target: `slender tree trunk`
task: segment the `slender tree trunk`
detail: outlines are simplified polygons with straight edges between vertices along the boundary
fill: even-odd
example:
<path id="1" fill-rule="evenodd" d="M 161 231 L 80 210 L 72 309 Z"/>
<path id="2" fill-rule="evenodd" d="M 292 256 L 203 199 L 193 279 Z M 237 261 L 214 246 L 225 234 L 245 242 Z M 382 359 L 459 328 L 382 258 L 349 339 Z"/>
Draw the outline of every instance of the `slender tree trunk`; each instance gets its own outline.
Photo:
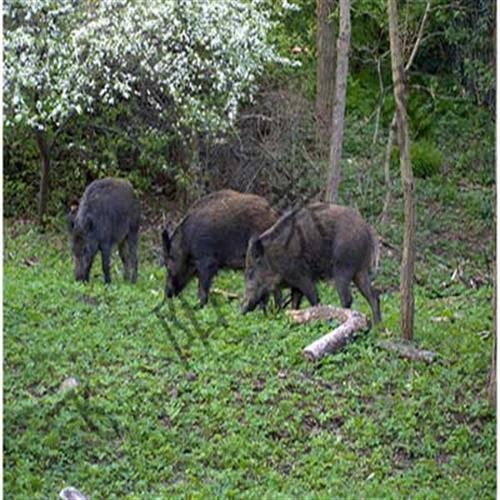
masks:
<path id="1" fill-rule="evenodd" d="M 497 355 L 496 357 L 497 342 L 496 313 L 496 287 L 495 285 L 494 300 L 494 323 L 493 327 L 494 335 L 493 349 L 492 353 L 491 368 L 489 376 L 487 392 L 488 394 L 488 399 L 493 407 L 496 408 L 496 393 L 497 391 L 496 374 Z"/>
<path id="2" fill-rule="evenodd" d="M 190 205 L 195 199 L 197 199 L 206 193 L 205 184 L 205 173 L 201 164 L 200 151 L 200 144 L 198 134 L 193 130 L 190 137 L 190 151 L 189 168 L 194 178 L 194 182 L 191 187 L 191 191 L 189 194 L 189 201 Z"/>
<path id="3" fill-rule="evenodd" d="M 332 109 L 334 97 L 335 73 L 335 39 L 334 26 L 330 19 L 334 3 L 334 0 L 317 0 L 317 31 L 316 35 L 317 55 L 316 106 L 316 132 L 318 148 L 322 155 L 326 149 L 331 136 L 331 131 Z"/>
<path id="4" fill-rule="evenodd" d="M 391 202 L 391 184 L 390 167 L 394 138 L 394 134 L 396 122 L 396 114 L 394 114 L 389 130 L 389 132 L 384 161 L 384 173 L 385 195 L 381 222 L 382 226 L 386 226 L 389 221 L 389 209 Z"/>
<path id="5" fill-rule="evenodd" d="M 326 201 L 333 203 L 338 202 L 338 193 L 340 181 L 341 167 L 341 160 L 344 126 L 344 122 L 348 68 L 349 49 L 351 30 L 350 7 L 350 0 L 340 0 L 340 22 L 339 37 L 337 43 L 337 58 L 335 88 L 335 97 L 332 115 L 332 129 L 329 162 L 329 173 L 326 190 Z"/>
<path id="6" fill-rule="evenodd" d="M 394 138 L 394 131 L 396 124 L 396 110 L 394 113 L 389 130 L 384 165 L 385 188 L 386 192 L 385 196 L 381 223 L 385 226 L 388 222 L 388 213 L 391 200 L 391 189 L 390 166 L 391 157 Z M 411 53 L 404 69 L 407 73 L 413 63 L 422 39 L 425 25 L 431 8 L 431 0 L 427 0 L 426 7 L 418 29 L 417 36 Z"/>
<path id="7" fill-rule="evenodd" d="M 44 220 L 47 210 L 49 194 L 49 183 L 51 166 L 49 148 L 47 138 L 45 132 L 37 130 L 35 133 L 36 139 L 40 154 L 41 164 L 41 172 L 39 193 L 38 202 L 38 223 L 43 226 L 45 221 Z"/>
<path id="8" fill-rule="evenodd" d="M 400 299 L 401 319 L 401 331 L 403 339 L 412 341 L 414 325 L 414 297 L 413 293 L 415 250 L 415 224 L 416 214 L 414 184 L 412 168 L 409 150 L 408 121 L 405 95 L 404 71 L 400 39 L 398 31 L 398 23 L 397 0 L 388 0 L 388 8 L 392 72 L 397 114 L 398 134 L 401 174 L 404 199 L 404 228 L 403 251 L 401 267 Z"/>
<path id="9" fill-rule="evenodd" d="M 497 293 L 497 283 L 496 274 L 497 268 L 495 259 L 492 271 L 493 277 L 493 283 L 494 287 L 493 292 L 493 328 L 494 338 L 491 365 L 487 389 L 488 399 L 493 407 L 496 408 L 497 392 L 497 381 L 496 372 L 497 358 L 496 354 L 497 346 L 497 299 L 496 301 Z M 494 194 L 494 231 L 497 227 L 496 206 L 496 197 Z"/>
<path id="10" fill-rule="evenodd" d="M 186 130 L 184 136 L 175 143 L 174 151 L 176 164 L 179 166 L 180 174 L 175 186 L 176 192 L 176 201 L 183 209 L 187 209 L 193 201 L 200 197 L 204 193 L 203 188 L 203 179 L 202 170 L 200 164 L 200 147 L 198 137 L 193 131 Z"/>

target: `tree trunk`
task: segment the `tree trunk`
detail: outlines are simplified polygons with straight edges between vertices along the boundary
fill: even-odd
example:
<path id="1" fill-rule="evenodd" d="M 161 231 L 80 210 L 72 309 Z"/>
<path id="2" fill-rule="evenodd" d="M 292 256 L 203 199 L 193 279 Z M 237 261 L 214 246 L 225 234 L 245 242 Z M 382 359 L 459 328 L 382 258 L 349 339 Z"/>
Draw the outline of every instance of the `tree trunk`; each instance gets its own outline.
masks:
<path id="1" fill-rule="evenodd" d="M 43 131 L 38 130 L 35 132 L 36 140 L 40 153 L 41 165 L 41 172 L 38 205 L 38 221 L 40 225 L 44 225 L 48 202 L 49 192 L 49 183 L 51 166 L 49 148 L 46 135 Z"/>
<path id="2" fill-rule="evenodd" d="M 388 0 L 388 10 L 392 71 L 397 117 L 401 175 L 404 199 L 404 227 L 403 250 L 401 266 L 400 300 L 401 320 L 401 332 L 403 339 L 409 341 L 413 339 L 414 321 L 414 297 L 413 293 L 415 248 L 415 221 L 416 217 L 414 185 L 413 175 L 409 149 L 408 122 L 405 94 L 404 71 L 398 27 L 397 0 Z"/>
<path id="3" fill-rule="evenodd" d="M 333 8 L 333 0 L 317 0 L 317 31 L 316 35 L 317 53 L 316 108 L 316 133 L 318 148 L 322 155 L 326 149 L 331 136 L 331 131 L 332 109 L 334 97 L 335 73 L 335 40 L 334 27 L 330 20 L 330 16 Z"/>
<path id="4" fill-rule="evenodd" d="M 343 141 L 344 123 L 349 51 L 351 29 L 350 10 L 350 0 L 340 0 L 340 24 L 339 37 L 337 43 L 337 58 L 335 88 L 335 97 L 332 115 L 332 129 L 329 162 L 329 173 L 326 191 L 326 202 L 335 203 L 338 201 L 338 193 L 340 181 L 342 145 Z"/>
<path id="5" fill-rule="evenodd" d="M 175 142 L 175 161 L 179 168 L 179 176 L 176 180 L 175 186 L 176 192 L 176 202 L 180 205 L 183 210 L 187 209 L 192 203 L 204 193 L 203 186 L 203 178 L 200 162 L 199 144 L 198 137 L 194 131 L 186 131 L 184 136 Z"/>
<path id="6" fill-rule="evenodd" d="M 385 188 L 386 192 L 382 214 L 381 224 L 384 226 L 388 224 L 388 213 L 391 200 L 391 188 L 390 167 L 390 163 L 394 138 L 394 130 L 396 125 L 397 115 L 397 109 L 393 115 L 390 126 L 389 131 L 386 149 L 386 153 L 384 163 L 384 168 Z M 408 72 L 414 60 L 423 36 L 424 29 L 430 10 L 431 4 L 430 0 L 428 0 L 426 6 L 412 51 L 404 68 L 405 72 Z"/>
<path id="7" fill-rule="evenodd" d="M 394 139 L 394 135 L 396 120 L 396 114 L 394 114 L 393 118 L 390 125 L 385 155 L 384 164 L 384 173 L 385 195 L 381 223 L 384 228 L 389 222 L 389 209 L 391 202 L 391 185 L 390 166 Z"/>
<path id="8" fill-rule="evenodd" d="M 193 129 L 191 132 L 189 144 L 190 153 L 189 164 L 189 169 L 194 181 L 189 194 L 189 204 L 203 195 L 206 194 L 204 174 L 200 157 L 200 144 L 198 134 Z"/>
<path id="9" fill-rule="evenodd" d="M 496 326 L 494 326 L 494 335 L 495 333 L 494 339 L 492 357 L 491 366 L 491 370 L 489 376 L 488 387 L 487 392 L 488 390 L 488 398 L 493 408 L 496 408 L 496 403 L 497 399 L 496 394 L 497 390 L 496 377 L 496 347 L 497 343 L 496 332 Z M 496 317 L 496 312 L 494 316 Z"/>
<path id="10" fill-rule="evenodd" d="M 497 299 L 496 301 L 497 293 L 497 282 L 496 275 L 497 267 L 495 258 L 492 271 L 493 279 L 493 313 L 493 328 L 494 338 L 491 365 L 487 389 L 488 399 L 493 407 L 496 408 L 497 383 L 496 382 L 496 370 L 497 358 L 496 354 L 497 344 Z M 494 196 L 494 228 L 496 229 L 497 225 L 496 208 L 496 196 Z"/>

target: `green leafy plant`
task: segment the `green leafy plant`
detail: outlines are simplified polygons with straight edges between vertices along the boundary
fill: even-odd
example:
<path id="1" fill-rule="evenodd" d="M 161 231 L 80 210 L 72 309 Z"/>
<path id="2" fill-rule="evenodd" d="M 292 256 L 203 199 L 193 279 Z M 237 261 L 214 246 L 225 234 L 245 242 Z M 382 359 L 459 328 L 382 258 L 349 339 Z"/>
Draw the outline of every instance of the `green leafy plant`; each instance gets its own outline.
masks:
<path id="1" fill-rule="evenodd" d="M 412 165 L 415 176 L 425 178 L 437 174 L 440 170 L 443 164 L 444 159 L 443 155 L 437 146 L 431 142 L 426 140 L 421 141 L 416 141 L 410 144 L 410 154 L 412 162 Z"/>
<path id="2" fill-rule="evenodd" d="M 416 177 L 423 178 L 431 177 L 439 173 L 444 161 L 444 156 L 436 145 L 427 140 L 423 140 L 419 141 L 410 141 L 410 155 L 412 163 L 413 172 Z M 396 169 L 399 164 L 399 149 L 395 146 L 391 158 L 391 164 Z"/>
<path id="3" fill-rule="evenodd" d="M 315 366 L 306 362 L 300 354 L 303 347 L 330 329 L 329 324 L 294 325 L 284 313 L 254 313 L 241 317 L 238 303 L 213 294 L 206 309 L 197 309 L 196 282 L 181 295 L 158 308 L 163 296 L 164 274 L 150 248 L 156 234 L 143 233 L 139 249 L 139 280 L 135 286 L 122 281 L 118 259 L 113 259 L 113 283 L 105 287 L 97 265 L 88 284 L 74 282 L 70 252 L 62 229 L 41 234 L 31 224 L 7 223 L 4 254 L 4 494 L 19 499 L 35 494 L 48 499 L 70 484 L 91 497 L 205 497 L 238 496 L 278 498 L 299 497 L 414 497 L 495 498 L 495 418 L 484 396 L 492 342 L 491 286 L 455 289 L 461 293 L 439 298 L 426 294 L 427 278 L 416 290 L 416 340 L 422 347 L 438 351 L 442 360 L 430 366 L 408 362 L 378 348 L 379 337 L 397 337 L 399 329 L 399 298 L 396 291 L 382 295 L 384 330 L 374 330 Z M 220 272 L 214 286 L 242 294 L 244 286 L 242 273 Z M 320 284 L 322 302 L 338 304 L 332 285 Z M 70 376 L 80 383 L 75 389 L 61 390 L 61 384 Z M 435 279 L 435 266 L 430 253 L 422 262 L 429 266 L 429 277 Z M 367 314 L 368 306 L 356 293 L 354 305 Z"/>

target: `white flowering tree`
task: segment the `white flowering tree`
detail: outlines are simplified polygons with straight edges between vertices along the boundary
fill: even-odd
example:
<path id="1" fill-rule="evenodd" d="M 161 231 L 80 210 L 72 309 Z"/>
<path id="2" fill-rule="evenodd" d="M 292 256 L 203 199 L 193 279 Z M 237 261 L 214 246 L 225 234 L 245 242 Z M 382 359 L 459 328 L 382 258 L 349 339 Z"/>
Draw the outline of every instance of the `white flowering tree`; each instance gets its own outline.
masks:
<path id="1" fill-rule="evenodd" d="M 253 94 L 257 77 L 269 62 L 280 60 L 267 38 L 273 25 L 265 1 L 221 0 L 9 0 L 4 3 L 4 123 L 6 127 L 26 127 L 32 131 L 37 142 L 41 160 L 41 175 L 39 205 L 40 221 L 46 213 L 51 162 L 50 149 L 59 132 L 69 120 L 103 105 L 111 106 L 129 99 L 139 98 L 165 121 L 173 132 L 180 135 L 224 130 L 235 119 L 239 104 Z"/>

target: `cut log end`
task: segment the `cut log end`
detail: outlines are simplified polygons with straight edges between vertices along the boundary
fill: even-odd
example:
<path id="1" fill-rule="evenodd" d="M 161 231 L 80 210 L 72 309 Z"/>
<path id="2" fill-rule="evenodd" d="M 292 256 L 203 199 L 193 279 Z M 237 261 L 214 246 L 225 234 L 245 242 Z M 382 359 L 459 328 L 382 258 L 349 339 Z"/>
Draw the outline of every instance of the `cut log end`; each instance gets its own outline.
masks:
<path id="1" fill-rule="evenodd" d="M 314 353 L 309 350 L 307 348 L 303 350 L 303 353 L 302 353 L 305 359 L 310 362 L 315 362 L 317 359 Z"/>

